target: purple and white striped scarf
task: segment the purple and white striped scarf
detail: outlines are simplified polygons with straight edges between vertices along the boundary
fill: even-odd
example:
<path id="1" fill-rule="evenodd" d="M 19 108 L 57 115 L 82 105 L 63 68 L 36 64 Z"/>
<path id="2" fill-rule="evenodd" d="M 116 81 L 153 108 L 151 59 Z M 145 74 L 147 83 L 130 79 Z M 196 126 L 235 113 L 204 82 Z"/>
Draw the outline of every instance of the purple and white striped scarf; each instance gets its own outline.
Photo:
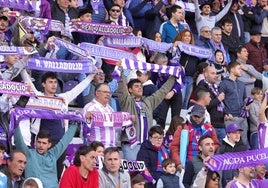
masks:
<path id="1" fill-rule="evenodd" d="M 154 72 L 162 73 L 172 75 L 176 77 L 177 78 L 177 82 L 182 86 L 183 86 L 182 78 L 184 74 L 184 71 L 181 66 L 169 66 L 153 64 L 144 62 L 127 59 L 125 59 L 125 58 L 121 60 L 121 63 L 122 69 L 140 70 L 144 70 Z M 114 78 L 119 79 L 121 72 L 118 67 L 116 67 L 113 73 Z"/>

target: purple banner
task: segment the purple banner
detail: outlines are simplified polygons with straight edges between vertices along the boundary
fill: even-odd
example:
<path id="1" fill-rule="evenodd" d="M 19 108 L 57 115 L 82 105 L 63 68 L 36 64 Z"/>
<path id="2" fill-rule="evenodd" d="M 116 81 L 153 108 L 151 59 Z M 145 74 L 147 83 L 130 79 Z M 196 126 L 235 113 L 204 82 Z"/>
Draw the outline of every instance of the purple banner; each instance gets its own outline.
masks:
<path id="1" fill-rule="evenodd" d="M 108 24 L 95 23 L 89 22 L 76 21 L 74 22 L 69 22 L 71 32 L 79 32 L 92 34 L 103 35 L 126 35 L 131 33 L 132 31 L 129 27 L 121 26 L 120 25 Z"/>
<path id="2" fill-rule="evenodd" d="M 34 49 L 36 48 L 30 47 L 22 47 L 8 46 L 2 45 L 4 46 L 0 46 L 0 55 L 31 55 L 37 53 L 39 53 Z"/>
<path id="3" fill-rule="evenodd" d="M 202 58 L 209 58 L 213 55 L 211 50 L 209 49 L 204 48 L 189 44 L 184 43 L 179 41 L 178 46 L 180 49 L 180 50 L 189 55 L 190 55 Z"/>
<path id="4" fill-rule="evenodd" d="M 72 43 L 66 41 L 62 39 L 55 37 L 55 39 L 54 43 L 57 45 L 65 47 L 67 50 L 76 55 L 80 57 L 87 58 L 88 56 L 82 46 L 80 47 L 79 47 L 76 45 Z M 93 56 L 95 55 L 91 54 L 89 54 Z"/>
<path id="5" fill-rule="evenodd" d="M 28 17 L 24 17 L 20 22 L 21 26 L 24 28 L 26 28 L 32 31 L 42 31 L 42 33 L 47 34 L 48 31 L 55 31 L 62 32 L 64 31 L 64 27 L 63 23 L 57 20 L 48 19 L 44 18 Z"/>
<path id="6" fill-rule="evenodd" d="M 228 170 L 241 168 L 246 167 L 259 165 L 268 163 L 268 148 L 263 148 L 265 149 L 252 150 L 241 152 L 228 153 L 220 155 L 215 155 L 211 157 L 209 161 L 205 163 L 211 170 L 215 171 Z"/>
<path id="7" fill-rule="evenodd" d="M 67 119 L 81 122 L 85 127 L 86 125 L 83 116 L 80 111 L 67 111 L 53 110 L 49 110 L 29 108 L 15 108 L 10 111 L 10 134 L 8 135 L 12 136 L 14 133 L 15 129 L 18 125 L 21 120 L 26 119 L 34 118 L 45 119 Z"/>
<path id="8" fill-rule="evenodd" d="M 0 0 L 0 7 L 7 7 L 15 9 L 23 10 L 27 10 L 25 11 L 30 12 L 35 11 L 31 5 L 28 0 Z"/>
<path id="9" fill-rule="evenodd" d="M 142 46 L 143 43 L 142 38 L 134 36 L 111 36 L 109 37 L 105 37 L 104 41 L 103 41 L 105 46 L 120 47 L 138 47 Z"/>
<path id="10" fill-rule="evenodd" d="M 30 92 L 29 91 L 29 87 L 26 83 L 16 82 L 8 81 L 4 80 L 0 80 L 0 93 L 8 94 L 13 95 L 18 95 L 31 96 L 35 96 L 35 94 Z"/>
<path id="11" fill-rule="evenodd" d="M 132 124 L 131 117 L 132 119 L 132 115 L 130 113 L 124 112 L 120 112 L 104 113 L 96 111 L 92 111 L 91 114 L 92 114 L 92 118 L 91 119 L 92 123 L 94 123 L 94 126 L 103 127 L 120 127 L 125 126 L 124 123 L 124 122 L 127 123 Z"/>
<path id="12" fill-rule="evenodd" d="M 129 52 L 125 52 L 125 51 L 112 48 L 107 47 L 94 44 L 88 43 L 83 43 L 85 42 L 81 43 L 80 47 L 89 51 L 90 55 L 93 56 L 101 58 L 109 59 L 114 60 L 119 60 L 124 58 L 127 57 L 130 59 L 132 59 L 136 60 L 136 59 L 135 55 Z"/>
<path id="13" fill-rule="evenodd" d="M 143 46 L 147 49 L 153 51 L 161 52 L 164 53 L 170 49 L 173 45 L 172 43 L 158 42 L 145 38 L 142 38 L 143 42 L 144 42 Z"/>
<path id="14" fill-rule="evenodd" d="M 74 73 L 89 73 L 93 72 L 93 62 L 90 60 L 66 60 L 62 60 L 43 58 L 37 58 L 39 59 L 34 58 L 30 58 L 27 65 L 27 68 L 31 69 L 49 71 L 59 72 Z"/>

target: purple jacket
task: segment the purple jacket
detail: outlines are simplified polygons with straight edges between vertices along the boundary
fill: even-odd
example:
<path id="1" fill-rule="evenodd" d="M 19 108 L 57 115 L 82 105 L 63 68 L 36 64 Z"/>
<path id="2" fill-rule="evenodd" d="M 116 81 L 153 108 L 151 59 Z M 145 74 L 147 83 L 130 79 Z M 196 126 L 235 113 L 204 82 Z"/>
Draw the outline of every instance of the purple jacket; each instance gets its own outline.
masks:
<path id="1" fill-rule="evenodd" d="M 40 16 L 38 17 L 42 18 L 46 18 L 51 19 L 51 10 L 50 3 L 46 0 L 41 0 L 40 11 Z"/>

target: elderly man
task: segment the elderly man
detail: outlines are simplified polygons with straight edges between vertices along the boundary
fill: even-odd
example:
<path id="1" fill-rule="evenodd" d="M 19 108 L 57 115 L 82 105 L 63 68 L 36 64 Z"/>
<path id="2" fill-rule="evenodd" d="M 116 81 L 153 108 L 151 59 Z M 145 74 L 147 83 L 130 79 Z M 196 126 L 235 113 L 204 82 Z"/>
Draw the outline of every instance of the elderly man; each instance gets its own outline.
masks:
<path id="1" fill-rule="evenodd" d="M 90 142 L 96 140 L 102 141 L 105 147 L 111 147 L 117 145 L 119 145 L 119 143 L 116 144 L 116 138 L 120 138 L 121 133 L 121 129 L 117 129 L 113 126 L 98 126 L 94 124 L 91 120 L 95 113 L 113 113 L 114 111 L 112 107 L 108 104 L 110 99 L 110 90 L 109 86 L 105 83 L 101 83 L 95 87 L 95 98 L 90 102 L 83 108 L 83 115 L 88 121 L 89 130 L 85 132 L 84 133 L 88 142 Z"/>
<path id="2" fill-rule="evenodd" d="M 97 155 L 93 147 L 89 146 L 82 146 L 76 151 L 74 161 L 74 165 L 66 169 L 61 179 L 59 188 L 67 188 L 65 187 L 72 188 L 81 187 L 94 188 L 98 187 L 99 184 L 98 179 L 98 172 L 96 168 L 95 169 L 96 163 L 96 159 Z"/>
<path id="3" fill-rule="evenodd" d="M 205 43 L 204 47 L 211 49 L 213 55 L 214 53 L 215 55 L 215 51 L 217 50 L 221 50 L 223 52 L 224 56 L 224 62 L 230 62 L 230 59 L 228 51 L 226 50 L 222 42 L 222 32 L 221 28 L 217 27 L 213 27 L 211 30 L 211 39 L 207 42 Z M 211 60 L 214 61 L 214 59 Z"/>
<path id="4" fill-rule="evenodd" d="M 110 147 L 105 149 L 104 154 L 104 166 L 103 168 L 99 170 L 99 188 L 119 188 L 117 187 L 124 188 L 129 188 L 131 187 L 131 183 L 129 173 L 120 169 L 121 159 L 120 154 L 118 148 L 114 147 Z"/>
<path id="5" fill-rule="evenodd" d="M 27 163 L 26 156 L 23 152 L 18 150 L 15 150 L 11 152 L 7 161 L 7 167 L 1 170 L 1 172 L 7 176 L 7 187 L 12 188 L 21 188 L 23 184 L 24 179 L 22 175 L 26 166 L 26 161 Z"/>

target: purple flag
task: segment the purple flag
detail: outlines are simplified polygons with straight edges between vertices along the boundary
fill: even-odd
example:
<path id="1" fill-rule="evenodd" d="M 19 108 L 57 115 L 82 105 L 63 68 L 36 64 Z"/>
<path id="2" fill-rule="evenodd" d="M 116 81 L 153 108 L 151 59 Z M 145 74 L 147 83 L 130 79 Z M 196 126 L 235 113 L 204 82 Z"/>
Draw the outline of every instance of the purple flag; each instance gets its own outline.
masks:
<path id="1" fill-rule="evenodd" d="M 241 168 L 246 167 L 259 165 L 268 163 L 268 148 L 264 148 L 264 149 L 255 150 L 251 150 L 243 152 L 239 152 L 227 153 L 219 155 L 215 155 L 211 157 L 209 161 L 205 163 L 211 170 L 215 171 L 228 170 Z"/>

